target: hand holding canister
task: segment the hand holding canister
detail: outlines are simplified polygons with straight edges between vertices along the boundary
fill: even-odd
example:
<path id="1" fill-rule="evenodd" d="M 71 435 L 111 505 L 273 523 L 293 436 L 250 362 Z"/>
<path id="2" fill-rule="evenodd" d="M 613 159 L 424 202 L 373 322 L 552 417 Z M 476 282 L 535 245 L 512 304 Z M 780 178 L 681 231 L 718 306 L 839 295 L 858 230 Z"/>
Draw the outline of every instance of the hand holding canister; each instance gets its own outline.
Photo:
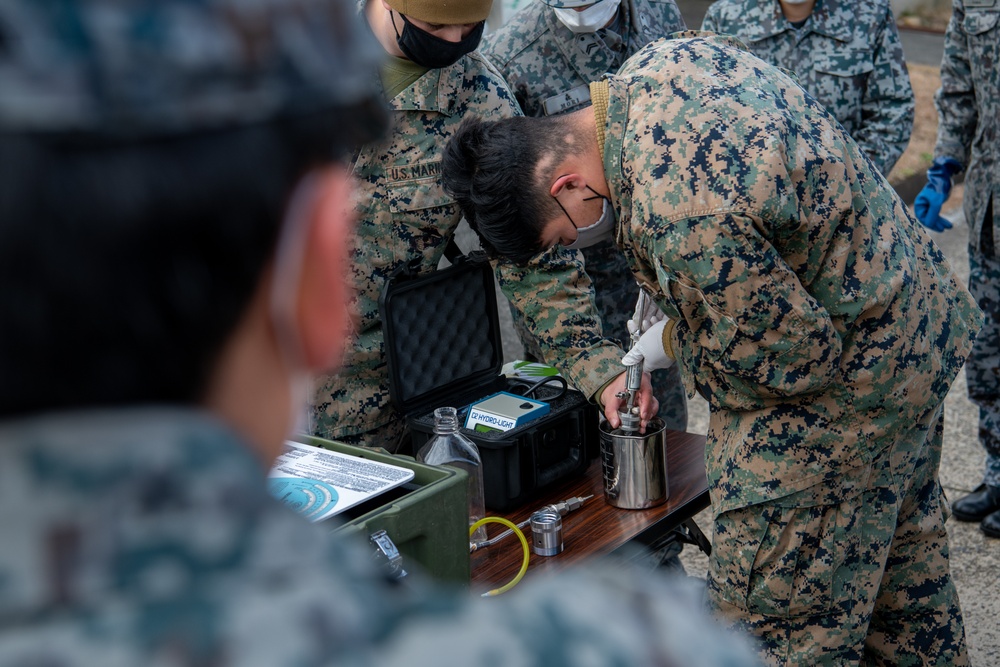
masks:
<path id="1" fill-rule="evenodd" d="M 633 316 L 627 323 L 631 341 L 630 351 L 623 357 L 622 362 L 627 368 L 625 391 L 618 397 L 625 400 L 625 404 L 619 411 L 622 431 L 633 433 L 640 430 L 640 418 L 635 403 L 635 397 L 641 386 L 644 372 L 669 367 L 674 361 L 667 356 L 662 346 L 662 332 L 668 320 L 644 290 L 640 288 L 639 294 Z"/>

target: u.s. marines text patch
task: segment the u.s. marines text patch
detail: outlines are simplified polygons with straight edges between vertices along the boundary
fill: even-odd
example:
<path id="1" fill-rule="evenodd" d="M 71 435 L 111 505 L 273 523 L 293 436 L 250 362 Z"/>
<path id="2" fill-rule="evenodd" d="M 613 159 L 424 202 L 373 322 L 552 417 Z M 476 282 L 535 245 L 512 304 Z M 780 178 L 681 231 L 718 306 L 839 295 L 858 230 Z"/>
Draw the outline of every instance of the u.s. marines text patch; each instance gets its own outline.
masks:
<path id="1" fill-rule="evenodd" d="M 436 160 L 406 165 L 389 167 L 387 171 L 387 175 L 389 183 L 422 179 L 439 179 L 441 171 L 441 160 Z"/>

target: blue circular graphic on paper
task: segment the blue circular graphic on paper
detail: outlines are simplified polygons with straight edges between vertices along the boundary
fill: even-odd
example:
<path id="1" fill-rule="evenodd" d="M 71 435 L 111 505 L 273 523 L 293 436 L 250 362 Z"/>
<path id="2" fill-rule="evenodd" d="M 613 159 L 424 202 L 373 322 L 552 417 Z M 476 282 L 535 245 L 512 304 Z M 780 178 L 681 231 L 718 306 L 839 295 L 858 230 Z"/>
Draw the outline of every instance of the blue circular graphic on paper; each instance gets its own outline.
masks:
<path id="1" fill-rule="evenodd" d="M 268 489 L 271 494 L 280 501 L 311 520 L 318 520 L 334 509 L 339 499 L 339 495 L 334 487 L 320 480 L 297 478 L 269 478 L 268 483 Z"/>

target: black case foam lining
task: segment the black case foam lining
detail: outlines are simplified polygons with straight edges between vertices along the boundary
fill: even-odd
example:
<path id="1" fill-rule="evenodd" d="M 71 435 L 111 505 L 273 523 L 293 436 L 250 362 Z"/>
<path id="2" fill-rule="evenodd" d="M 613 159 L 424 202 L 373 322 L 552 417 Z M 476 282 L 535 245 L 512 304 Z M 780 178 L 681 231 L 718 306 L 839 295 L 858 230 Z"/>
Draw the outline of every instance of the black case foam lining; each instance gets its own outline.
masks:
<path id="1" fill-rule="evenodd" d="M 413 436 L 413 454 L 432 437 L 434 422 L 433 409 L 446 405 L 460 409 L 459 420 L 463 425 L 470 404 L 498 391 L 521 393 L 515 383 L 500 374 L 503 358 L 496 297 L 490 265 L 481 253 L 475 253 L 444 269 L 424 274 L 407 273 L 389 282 L 379 301 L 390 377 L 390 396 L 397 409 L 406 416 Z M 501 512 L 529 499 L 539 489 L 569 475 L 583 472 L 598 451 L 597 411 L 579 391 L 571 390 L 556 398 L 561 389 L 557 384 L 537 388 L 535 398 L 550 403 L 550 413 L 505 432 L 478 432 L 462 427 L 462 433 L 478 444 L 483 462 L 486 507 Z"/>
<path id="2" fill-rule="evenodd" d="M 407 279 L 392 281 L 380 299 L 386 351 L 390 372 L 390 391 L 393 402 L 403 414 L 410 415 L 439 401 L 442 393 L 453 398 L 466 392 L 486 388 L 499 374 L 503 361 L 496 300 L 489 264 L 484 260 L 466 258 L 447 268 Z"/>

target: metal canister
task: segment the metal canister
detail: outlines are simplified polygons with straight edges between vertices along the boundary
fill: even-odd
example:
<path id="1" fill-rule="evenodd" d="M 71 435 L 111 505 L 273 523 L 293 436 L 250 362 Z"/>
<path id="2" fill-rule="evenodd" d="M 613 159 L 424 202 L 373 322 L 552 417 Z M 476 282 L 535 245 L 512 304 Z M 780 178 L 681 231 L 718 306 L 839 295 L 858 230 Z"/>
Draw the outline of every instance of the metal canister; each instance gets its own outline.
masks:
<path id="1" fill-rule="evenodd" d="M 563 551 L 562 518 L 558 511 L 547 507 L 531 514 L 530 521 L 532 536 L 533 550 L 537 555 L 546 556 L 557 555 Z"/>
<path id="2" fill-rule="evenodd" d="M 655 418 L 648 422 L 645 434 L 631 433 L 619 429 L 613 430 L 606 421 L 600 424 L 600 439 L 605 497 L 606 501 L 613 506 L 626 509 L 644 509 L 665 503 L 669 494 L 664 439 L 665 425 L 661 419 Z"/>

